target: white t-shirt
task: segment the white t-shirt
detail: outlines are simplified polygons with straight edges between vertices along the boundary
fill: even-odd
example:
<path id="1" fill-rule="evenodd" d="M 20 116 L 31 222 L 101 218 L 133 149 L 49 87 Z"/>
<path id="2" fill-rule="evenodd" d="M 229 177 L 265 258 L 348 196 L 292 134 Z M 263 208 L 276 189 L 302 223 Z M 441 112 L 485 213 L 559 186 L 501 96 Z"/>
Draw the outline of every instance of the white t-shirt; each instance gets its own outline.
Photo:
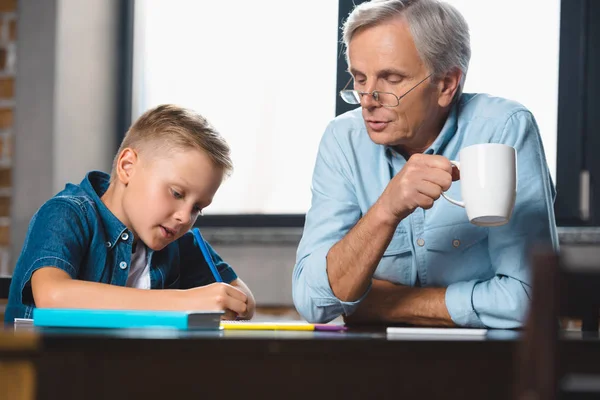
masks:
<path id="1" fill-rule="evenodd" d="M 151 289 L 149 266 L 150 267 L 147 257 L 147 247 L 139 241 L 137 241 L 135 252 L 132 253 L 130 268 L 126 284 L 127 287 L 131 287 L 143 289 Z"/>

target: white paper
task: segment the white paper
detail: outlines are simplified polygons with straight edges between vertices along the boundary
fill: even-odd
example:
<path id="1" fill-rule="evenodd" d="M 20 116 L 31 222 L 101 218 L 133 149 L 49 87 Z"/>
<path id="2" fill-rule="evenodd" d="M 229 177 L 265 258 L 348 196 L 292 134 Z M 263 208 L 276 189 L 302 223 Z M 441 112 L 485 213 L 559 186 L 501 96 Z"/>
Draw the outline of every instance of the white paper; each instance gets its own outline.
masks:
<path id="1" fill-rule="evenodd" d="M 14 318 L 14 324 L 31 324 L 33 323 L 33 319 L 21 318 Z"/>
<path id="2" fill-rule="evenodd" d="M 454 335 L 459 336 L 463 335 L 468 336 L 485 336 L 488 330 L 486 329 L 453 328 L 426 328 L 404 327 L 387 327 L 387 334 L 394 334 L 417 335 Z"/>

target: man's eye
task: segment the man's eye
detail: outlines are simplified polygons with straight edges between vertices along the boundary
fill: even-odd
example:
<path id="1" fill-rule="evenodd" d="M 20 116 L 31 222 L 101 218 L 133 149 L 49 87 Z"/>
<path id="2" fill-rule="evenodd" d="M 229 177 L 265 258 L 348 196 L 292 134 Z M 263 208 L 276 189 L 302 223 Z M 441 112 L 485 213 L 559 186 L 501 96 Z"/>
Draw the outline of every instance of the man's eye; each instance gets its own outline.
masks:
<path id="1" fill-rule="evenodd" d="M 171 191 L 174 198 L 179 199 L 183 198 L 183 195 L 176 191 L 172 189 Z"/>
<path id="2" fill-rule="evenodd" d="M 403 82 L 404 80 L 405 79 L 401 76 L 395 75 L 392 75 L 385 77 L 385 81 L 390 84 L 398 84 Z"/>

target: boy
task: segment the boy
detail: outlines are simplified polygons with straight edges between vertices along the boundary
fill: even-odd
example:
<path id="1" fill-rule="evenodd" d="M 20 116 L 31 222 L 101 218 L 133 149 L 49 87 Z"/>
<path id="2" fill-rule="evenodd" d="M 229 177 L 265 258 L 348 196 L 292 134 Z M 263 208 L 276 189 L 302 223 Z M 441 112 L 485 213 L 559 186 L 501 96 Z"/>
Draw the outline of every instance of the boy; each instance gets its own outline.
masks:
<path id="1" fill-rule="evenodd" d="M 5 317 L 5 322 L 12 322 L 16 317 L 31 318 L 34 307 L 175 310 L 223 310 L 227 319 L 241 318 L 249 319 L 254 315 L 255 303 L 252 293 L 232 269 L 207 245 L 224 283 L 216 283 L 190 230 L 202 210 L 210 204 L 223 179 L 232 169 L 228 145 L 203 117 L 191 111 L 171 105 L 162 105 L 146 112 L 129 129 L 114 160 L 111 176 L 95 171 L 88 173 L 80 185 L 68 184 L 65 189 L 45 203 L 32 218 L 24 245 L 13 275 Z"/>

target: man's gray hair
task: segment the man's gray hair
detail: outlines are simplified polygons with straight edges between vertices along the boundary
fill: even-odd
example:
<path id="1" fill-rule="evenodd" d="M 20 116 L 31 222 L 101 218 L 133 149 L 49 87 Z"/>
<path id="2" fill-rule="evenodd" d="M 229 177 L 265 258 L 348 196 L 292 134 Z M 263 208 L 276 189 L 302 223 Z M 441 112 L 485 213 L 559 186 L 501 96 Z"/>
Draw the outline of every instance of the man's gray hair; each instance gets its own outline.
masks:
<path id="1" fill-rule="evenodd" d="M 439 77 L 455 68 L 461 69 L 463 75 L 455 98 L 459 96 L 463 88 L 471 55 L 469 28 L 464 18 L 456 8 L 447 3 L 436 0 L 373 0 L 361 4 L 355 7 L 346 20 L 343 27 L 343 39 L 346 51 L 346 58 L 348 62 L 348 48 L 353 35 L 361 28 L 373 26 L 396 17 L 403 16 L 407 22 L 417 50 L 421 58 L 434 76 Z"/>

